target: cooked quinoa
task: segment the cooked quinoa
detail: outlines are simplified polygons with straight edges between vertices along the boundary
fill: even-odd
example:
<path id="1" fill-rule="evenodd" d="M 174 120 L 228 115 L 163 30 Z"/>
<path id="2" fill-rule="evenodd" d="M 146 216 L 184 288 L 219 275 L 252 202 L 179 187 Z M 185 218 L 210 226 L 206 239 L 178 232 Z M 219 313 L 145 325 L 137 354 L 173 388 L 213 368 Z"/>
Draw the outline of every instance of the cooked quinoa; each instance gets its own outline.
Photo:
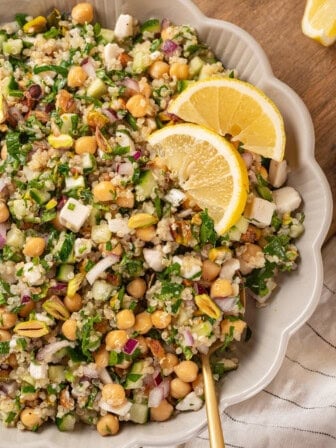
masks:
<path id="1" fill-rule="evenodd" d="M 260 305 L 264 304 L 276 286 L 278 272 L 295 270 L 298 251 L 293 241 L 303 232 L 303 213 L 297 211 L 301 200 L 295 189 L 286 186 L 287 162 L 276 163 L 238 147 L 249 173 L 250 193 L 244 216 L 224 235 L 215 234 L 213 219 L 184 192 L 146 141 L 153 131 L 176 122 L 177 118 L 165 112 L 170 100 L 191 82 L 213 76 L 237 76 L 234 70 L 226 69 L 189 25 L 179 26 L 153 18 L 143 23 L 126 14 L 119 17 L 114 30 L 104 28 L 94 22 L 91 4 L 80 4 L 73 8 L 71 15 L 54 10 L 46 17 L 31 17 L 22 13 L 0 28 L 0 197 L 0 357 L 0 417 L 6 426 L 35 431 L 47 421 L 54 421 L 60 431 L 72 431 L 77 421 L 96 426 L 101 435 L 117 434 L 121 420 L 143 424 L 150 420 L 165 421 L 177 412 L 201 409 L 204 399 L 199 357 L 218 339 L 223 343 L 211 362 L 216 380 L 237 367 L 238 362 L 230 348 L 233 341 L 239 341 L 246 332 L 244 309 L 239 293 L 242 281 Z M 274 204 L 273 218 L 266 222 L 260 211 L 266 202 Z"/>

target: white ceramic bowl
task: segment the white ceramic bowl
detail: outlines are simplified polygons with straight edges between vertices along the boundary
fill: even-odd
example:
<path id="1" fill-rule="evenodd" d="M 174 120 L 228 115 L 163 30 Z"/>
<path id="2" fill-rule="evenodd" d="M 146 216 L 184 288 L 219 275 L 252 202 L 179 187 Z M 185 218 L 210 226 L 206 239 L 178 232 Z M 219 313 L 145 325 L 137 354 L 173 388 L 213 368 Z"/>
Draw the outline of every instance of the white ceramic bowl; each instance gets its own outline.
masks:
<path id="1" fill-rule="evenodd" d="M 98 19 L 106 26 L 113 26 L 119 13 L 128 13 L 142 20 L 152 17 L 168 18 L 178 24 L 190 24 L 197 29 L 202 40 L 208 44 L 228 68 L 237 68 L 240 78 L 247 80 L 263 89 L 275 102 L 281 110 L 285 121 L 287 137 L 286 156 L 291 168 L 289 184 L 298 189 L 304 199 L 305 232 L 298 244 L 301 256 L 298 270 L 284 278 L 274 298 L 268 307 L 256 310 L 253 304 L 249 306 L 248 322 L 254 334 L 248 344 L 242 344 L 239 350 L 240 365 L 238 370 L 227 375 L 220 389 L 220 406 L 222 410 L 228 406 L 242 401 L 254 395 L 268 384 L 276 374 L 283 360 L 289 338 L 312 314 L 317 304 L 322 287 L 323 275 L 320 249 L 331 221 L 332 201 L 329 186 L 320 168 L 314 158 L 314 132 L 310 116 L 303 102 L 290 88 L 274 77 L 266 56 L 261 48 L 249 34 L 233 24 L 205 17 L 190 0 L 94 0 Z M 189 440 L 207 426 L 205 408 L 197 412 L 184 413 L 165 423 L 151 423 L 147 425 L 126 425 L 118 435 L 108 440 L 101 438 L 96 432 L 84 427 L 73 433 L 61 433 L 51 426 L 43 430 L 42 434 L 22 433 L 12 429 L 2 429 L 1 446 L 33 448 L 49 448 L 77 446 L 84 448 L 102 448 L 109 445 L 121 448 L 133 448 L 145 445 L 166 447 Z M 72 0 L 17 0 L 8 7 L 8 0 L 0 0 L 1 21 L 11 20 L 16 12 L 26 12 L 32 15 L 43 14 L 53 7 L 69 11 L 76 2 Z"/>

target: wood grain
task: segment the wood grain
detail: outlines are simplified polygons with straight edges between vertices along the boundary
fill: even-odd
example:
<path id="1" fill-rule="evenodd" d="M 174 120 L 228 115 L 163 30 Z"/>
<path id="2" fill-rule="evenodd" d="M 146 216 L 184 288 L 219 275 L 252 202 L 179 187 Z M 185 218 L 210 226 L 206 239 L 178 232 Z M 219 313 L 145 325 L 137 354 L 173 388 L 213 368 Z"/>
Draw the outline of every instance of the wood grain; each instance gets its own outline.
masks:
<path id="1" fill-rule="evenodd" d="M 305 0 L 282 0 L 278 2 L 273 0 L 193 0 L 201 10 L 207 16 L 232 22 L 245 29 L 261 44 L 269 59 L 276 77 L 282 80 L 297 92 L 304 101 L 310 112 L 314 123 L 316 139 L 316 158 L 326 175 L 332 190 L 334 201 L 336 197 L 336 45 L 327 48 L 304 36 L 301 30 L 301 22 L 305 5 Z M 336 209 L 334 209 L 333 220 L 329 233 L 329 237 L 336 233 Z"/>

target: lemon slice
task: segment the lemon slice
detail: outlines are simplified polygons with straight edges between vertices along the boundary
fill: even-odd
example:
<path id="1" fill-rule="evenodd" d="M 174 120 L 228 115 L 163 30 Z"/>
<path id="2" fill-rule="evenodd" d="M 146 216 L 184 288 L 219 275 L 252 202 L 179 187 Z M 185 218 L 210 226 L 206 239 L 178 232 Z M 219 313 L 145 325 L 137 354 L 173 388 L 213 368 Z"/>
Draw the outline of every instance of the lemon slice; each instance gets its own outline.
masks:
<path id="1" fill-rule="evenodd" d="M 306 6 L 302 22 L 302 32 L 306 35 L 326 46 L 330 45 L 336 41 L 336 0 L 308 0 Z"/>
<path id="2" fill-rule="evenodd" d="M 207 209 L 214 222 L 217 233 L 222 234 L 238 221 L 245 207 L 248 190 L 248 177 L 246 167 L 239 153 L 229 141 L 209 130 L 198 125 L 185 123 L 169 126 L 155 132 L 149 136 L 148 141 L 164 161 L 168 168 L 177 179 L 182 189 L 189 194 L 202 209 Z"/>
<path id="3" fill-rule="evenodd" d="M 244 143 L 244 148 L 268 158 L 281 161 L 284 155 L 285 141 L 284 123 L 281 114 L 275 105 L 261 90 L 246 82 L 235 79 L 221 77 L 197 82 L 192 84 L 171 102 L 168 108 L 168 112 L 177 115 L 185 121 L 199 124 L 207 127 L 222 135 L 231 134 L 233 141 L 238 141 Z"/>

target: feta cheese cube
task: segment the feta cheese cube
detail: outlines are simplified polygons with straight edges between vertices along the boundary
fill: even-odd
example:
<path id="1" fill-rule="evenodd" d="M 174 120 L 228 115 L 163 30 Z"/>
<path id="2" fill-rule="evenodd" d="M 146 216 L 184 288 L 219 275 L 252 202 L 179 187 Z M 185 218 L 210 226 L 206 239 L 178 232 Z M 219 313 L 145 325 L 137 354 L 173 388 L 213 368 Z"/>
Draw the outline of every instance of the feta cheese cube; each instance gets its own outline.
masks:
<path id="1" fill-rule="evenodd" d="M 252 197 L 252 199 L 247 203 L 244 214 L 246 218 L 252 221 L 258 227 L 263 228 L 269 226 L 271 222 L 273 214 L 277 206 L 272 202 L 256 197 Z"/>
<path id="2" fill-rule="evenodd" d="M 42 266 L 40 265 L 36 265 L 35 266 L 33 262 L 29 262 L 24 265 L 23 270 L 23 274 L 22 279 L 31 286 L 36 286 L 40 285 L 45 282 L 44 276 L 45 272 Z"/>
<path id="3" fill-rule="evenodd" d="M 104 59 L 105 65 L 108 70 L 111 70 L 117 67 L 119 62 L 118 59 L 119 56 L 124 50 L 114 43 L 108 43 L 108 44 L 104 46 Z"/>
<path id="4" fill-rule="evenodd" d="M 165 199 L 169 202 L 175 207 L 177 207 L 184 201 L 186 197 L 184 193 L 180 190 L 176 189 L 172 189 L 166 194 Z"/>
<path id="5" fill-rule="evenodd" d="M 286 160 L 279 162 L 272 160 L 271 159 L 269 173 L 269 177 L 268 179 L 270 183 L 273 187 L 278 188 L 282 186 L 286 181 L 287 177 L 287 164 Z"/>
<path id="6" fill-rule="evenodd" d="M 73 198 L 69 198 L 62 209 L 60 213 L 60 221 L 62 225 L 75 232 L 78 232 L 81 227 L 82 227 L 86 220 L 89 216 L 91 211 L 91 207 L 84 205 L 77 200 Z"/>
<path id="7" fill-rule="evenodd" d="M 302 201 L 301 197 L 297 191 L 292 187 L 287 186 L 279 189 L 272 192 L 276 207 L 276 210 L 281 214 L 294 211 L 299 207 Z"/>
<path id="8" fill-rule="evenodd" d="M 118 18 L 115 27 L 114 31 L 115 33 L 115 37 L 119 40 L 121 40 L 128 37 L 133 35 L 133 17 L 127 14 L 121 14 Z"/>
<path id="9" fill-rule="evenodd" d="M 47 364 L 45 364 L 31 363 L 29 367 L 29 372 L 31 376 L 35 379 L 40 380 L 38 379 L 43 379 L 47 378 L 48 374 L 48 368 Z"/>
<path id="10" fill-rule="evenodd" d="M 202 262 L 199 258 L 189 255 L 187 255 L 183 257 L 181 256 L 174 256 L 173 259 L 173 263 L 178 263 L 181 267 L 181 276 L 187 279 L 198 279 L 201 277 L 202 269 Z"/>

